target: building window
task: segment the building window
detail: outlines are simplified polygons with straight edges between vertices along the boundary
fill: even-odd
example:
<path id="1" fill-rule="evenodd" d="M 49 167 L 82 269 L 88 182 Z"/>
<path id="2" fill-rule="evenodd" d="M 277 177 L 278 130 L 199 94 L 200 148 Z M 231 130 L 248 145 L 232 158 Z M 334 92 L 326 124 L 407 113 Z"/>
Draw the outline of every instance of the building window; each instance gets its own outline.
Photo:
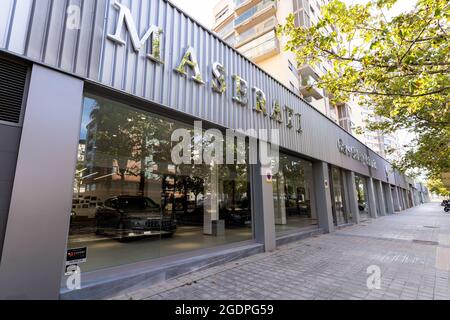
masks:
<path id="1" fill-rule="evenodd" d="M 298 10 L 303 9 L 304 5 L 303 7 L 303 0 L 293 0 L 293 8 L 295 13 Z"/>
<path id="2" fill-rule="evenodd" d="M 261 0 L 259 3 L 252 7 L 247 10 L 238 17 L 237 18 L 235 22 L 237 26 L 248 19 L 249 19 L 259 12 L 270 6 L 273 6 L 277 4 L 272 0 Z"/>
<path id="3" fill-rule="evenodd" d="M 229 34 L 230 33 L 234 31 L 234 21 L 232 21 L 226 25 L 219 31 L 217 33 L 219 37 L 223 38 Z"/>
<path id="4" fill-rule="evenodd" d="M 288 66 L 292 73 L 295 73 L 293 74 L 297 77 L 298 76 L 297 71 L 293 63 L 289 60 L 288 61 Z"/>
<path id="5" fill-rule="evenodd" d="M 315 210 L 313 195 L 312 167 L 312 163 L 304 160 L 280 153 L 279 170 L 274 176 L 273 182 L 274 202 L 275 226 L 277 235 L 279 235 L 305 227 L 318 225 L 317 216 Z"/>
<path id="6" fill-rule="evenodd" d="M 227 6 L 219 12 L 216 16 L 215 19 L 216 19 L 216 23 L 222 18 L 229 12 L 229 7 Z"/>
<path id="7" fill-rule="evenodd" d="M 311 25 L 310 17 L 308 15 L 305 11 L 306 10 L 299 10 L 295 15 L 295 26 L 298 27 L 302 27 L 309 28 Z"/>
<path id="8" fill-rule="evenodd" d="M 92 146 L 90 156 L 78 159 L 74 185 L 73 203 L 68 248 L 88 247 L 88 261 L 83 266 L 83 272 L 106 268 L 235 242 L 252 239 L 252 220 L 250 196 L 249 170 L 247 165 L 176 165 L 172 163 L 171 150 L 175 143 L 170 140 L 175 129 L 186 129 L 193 133 L 192 126 L 152 114 L 99 96 L 87 95 L 84 100 L 83 117 L 80 138 L 83 144 Z M 201 142 L 202 136 L 192 138 Z"/>

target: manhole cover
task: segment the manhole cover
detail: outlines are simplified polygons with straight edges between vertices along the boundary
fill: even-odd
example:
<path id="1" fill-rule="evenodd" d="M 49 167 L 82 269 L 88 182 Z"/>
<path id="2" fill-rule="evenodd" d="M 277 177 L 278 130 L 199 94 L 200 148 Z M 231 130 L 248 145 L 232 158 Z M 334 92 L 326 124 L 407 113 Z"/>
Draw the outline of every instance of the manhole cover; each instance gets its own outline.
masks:
<path id="1" fill-rule="evenodd" d="M 439 243 L 435 241 L 431 241 L 421 240 L 414 239 L 413 242 L 416 243 L 426 245 L 438 245 Z"/>
<path id="2" fill-rule="evenodd" d="M 433 226 L 424 226 L 424 228 L 438 229 L 441 227 Z"/>

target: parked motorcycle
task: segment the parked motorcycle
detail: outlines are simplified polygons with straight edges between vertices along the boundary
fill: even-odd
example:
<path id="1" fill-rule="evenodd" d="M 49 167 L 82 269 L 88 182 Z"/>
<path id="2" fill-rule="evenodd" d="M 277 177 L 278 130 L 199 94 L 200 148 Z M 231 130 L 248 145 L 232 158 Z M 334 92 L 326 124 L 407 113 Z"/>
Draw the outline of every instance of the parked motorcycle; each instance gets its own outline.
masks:
<path id="1" fill-rule="evenodd" d="M 447 213 L 450 212 L 450 203 L 448 204 L 444 207 L 444 211 Z"/>

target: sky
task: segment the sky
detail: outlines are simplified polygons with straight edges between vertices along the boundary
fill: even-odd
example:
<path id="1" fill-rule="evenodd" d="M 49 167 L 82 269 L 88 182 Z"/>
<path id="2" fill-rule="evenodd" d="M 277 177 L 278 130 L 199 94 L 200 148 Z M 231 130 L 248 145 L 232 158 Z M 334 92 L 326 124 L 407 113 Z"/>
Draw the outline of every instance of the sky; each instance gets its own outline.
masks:
<path id="1" fill-rule="evenodd" d="M 214 21 L 213 16 L 213 9 L 215 5 L 220 1 L 218 0 L 172 0 L 170 1 L 187 13 L 206 27 L 212 29 Z M 416 1 L 412 0 L 399 0 L 392 10 L 390 14 L 395 15 L 402 12 L 407 11 L 413 7 Z M 362 3 L 366 3 L 368 0 L 345 0 L 346 3 L 351 4 Z M 293 1 L 291 0 L 280 0 L 283 1 Z"/>
<path id="2" fill-rule="evenodd" d="M 212 29 L 214 21 L 213 16 L 213 9 L 215 5 L 220 1 L 217 0 L 169 0 L 174 4 L 187 13 L 206 27 Z M 287 0 L 281 0 L 284 1 L 289 1 Z"/>

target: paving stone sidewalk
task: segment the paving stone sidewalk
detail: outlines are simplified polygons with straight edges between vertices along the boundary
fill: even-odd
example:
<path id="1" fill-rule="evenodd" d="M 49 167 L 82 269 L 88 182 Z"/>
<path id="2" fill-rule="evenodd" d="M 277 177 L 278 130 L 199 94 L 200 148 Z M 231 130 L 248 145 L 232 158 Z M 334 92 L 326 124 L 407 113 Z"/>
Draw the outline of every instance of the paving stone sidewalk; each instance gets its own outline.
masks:
<path id="1" fill-rule="evenodd" d="M 260 254 L 191 274 L 150 287 L 116 297 L 113 299 L 149 299 L 153 300 L 168 299 L 248 300 L 253 299 L 269 300 L 276 299 L 342 299 L 346 300 L 375 299 L 450 299 L 450 214 L 444 214 L 441 206 L 437 203 L 430 203 L 403 212 L 369 221 L 337 231 L 331 234 L 321 235 L 285 245 L 272 252 Z M 381 271 L 381 289 L 371 289 L 367 287 L 368 271 L 369 266 L 378 266 Z"/>

